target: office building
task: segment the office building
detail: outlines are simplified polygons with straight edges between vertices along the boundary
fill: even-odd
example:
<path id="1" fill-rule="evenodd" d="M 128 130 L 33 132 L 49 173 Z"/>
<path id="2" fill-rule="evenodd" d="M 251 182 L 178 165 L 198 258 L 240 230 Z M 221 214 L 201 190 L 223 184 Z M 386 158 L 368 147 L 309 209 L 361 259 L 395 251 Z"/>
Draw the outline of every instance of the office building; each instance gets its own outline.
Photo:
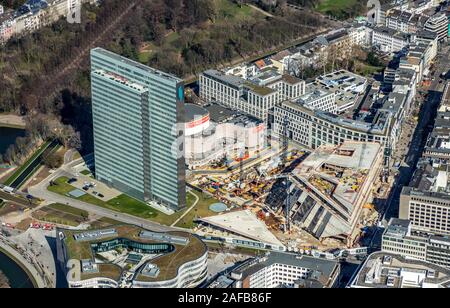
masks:
<path id="1" fill-rule="evenodd" d="M 449 119 L 449 109 L 450 85 L 447 85 L 437 115 L 434 128 L 427 141 L 422 158 L 419 162 L 412 180 L 408 186 L 403 188 L 400 200 L 400 218 L 411 221 L 412 228 L 425 233 L 444 235 L 450 235 L 450 168 L 449 164 L 450 160 L 450 155 L 449 134 L 450 130 Z"/>
<path id="2" fill-rule="evenodd" d="M 109 185 L 142 201 L 154 201 L 175 209 L 183 208 L 186 202 L 185 183 L 185 166 L 184 155 L 178 153 L 184 150 L 182 146 L 185 116 L 184 105 L 184 88 L 182 80 L 168 74 L 153 69 L 100 48 L 91 50 L 92 105 L 93 113 L 96 178 Z"/>
<path id="3" fill-rule="evenodd" d="M 412 227 L 410 221 L 398 219 L 391 219 L 387 228 L 383 235 L 382 242 L 382 251 L 388 253 L 397 254 L 407 259 L 411 259 L 429 262 L 446 268 L 450 268 L 450 239 L 446 236 L 442 236 L 431 234 L 427 234 L 415 231 Z"/>
<path id="4" fill-rule="evenodd" d="M 383 26 L 381 27 L 377 27 L 373 28 L 372 39 L 372 46 L 378 47 L 380 51 L 388 53 L 392 53 L 400 51 L 404 48 L 409 44 L 409 36 L 405 33 L 403 33 Z"/>
<path id="5" fill-rule="evenodd" d="M 399 255 L 383 252 L 376 252 L 368 257 L 347 287 L 352 288 L 380 288 L 384 289 L 407 288 L 450 288 L 450 272 L 448 269 L 426 262 L 418 260 L 409 260 Z"/>
<path id="6" fill-rule="evenodd" d="M 216 102 L 230 108 L 253 116 L 265 122 L 267 121 L 269 112 L 276 105 L 287 99 L 296 99 L 305 93 L 305 82 L 289 75 L 280 75 L 276 69 L 267 68 L 262 70 L 260 73 L 247 79 L 233 75 L 228 75 L 222 72 L 215 70 L 209 70 L 202 73 L 199 80 L 200 86 L 200 98 L 207 102 Z"/>
<path id="7" fill-rule="evenodd" d="M 404 187 L 401 194 L 400 203 L 400 213 L 399 217 L 406 220 L 410 220 L 412 227 L 416 230 L 427 233 L 450 235 L 450 195 L 448 179 L 449 174 L 446 166 L 439 165 L 435 167 L 431 164 L 423 164 L 416 172 L 412 181 L 408 187 Z"/>
<path id="8" fill-rule="evenodd" d="M 448 37 L 448 30 L 449 22 L 448 18 L 445 13 L 440 13 L 434 15 L 429 18 L 425 24 L 425 30 L 436 33 L 438 35 L 439 41 L 447 41 Z"/>
<path id="9" fill-rule="evenodd" d="M 69 288 L 193 288 L 204 282 L 207 277 L 207 261 L 208 253 L 206 245 L 196 236 L 186 232 L 174 232 L 160 233 L 149 231 L 133 225 L 116 225 L 105 229 L 97 230 L 73 230 L 57 229 L 57 259 L 63 271 L 66 275 Z"/>
<path id="10" fill-rule="evenodd" d="M 246 152 L 250 155 L 262 150 L 266 145 L 266 124 L 260 120 L 252 116 L 240 113 L 220 105 L 211 103 L 202 107 L 191 104 L 186 104 L 185 145 L 186 162 L 190 169 L 195 169 L 201 167 L 206 167 L 214 162 L 223 161 L 233 162 L 241 158 Z"/>
<path id="11" fill-rule="evenodd" d="M 316 88 L 328 92 L 335 93 L 335 103 L 337 107 L 337 113 L 341 114 L 353 108 L 358 101 L 363 95 L 367 89 L 368 83 L 367 79 L 363 77 L 345 70 L 341 70 L 320 76 L 311 84 Z M 318 108 L 323 111 L 328 111 L 328 110 Z"/>
<path id="12" fill-rule="evenodd" d="M 439 161 L 445 163 L 450 163 L 450 83 L 447 83 L 446 87 L 443 94 L 443 98 L 440 106 L 438 112 L 435 122 L 434 128 L 428 140 L 423 154 L 424 158 L 427 158 Z"/>
<path id="13" fill-rule="evenodd" d="M 297 100 L 297 103 L 301 104 L 306 107 L 312 110 L 320 110 L 335 114 L 339 113 L 338 112 L 338 107 L 336 103 L 336 95 L 334 92 L 323 89 L 312 84 L 308 84 L 306 88 L 306 93 Z"/>
<path id="14" fill-rule="evenodd" d="M 346 141 L 373 142 L 378 142 L 384 146 L 388 156 L 395 147 L 398 136 L 396 131 L 393 130 L 394 126 L 394 118 L 391 111 L 378 110 L 370 122 L 359 120 L 353 120 L 330 113 L 318 110 L 312 110 L 298 103 L 286 101 L 274 108 L 274 121 L 273 130 L 275 134 L 281 136 L 285 134 L 284 123 L 285 119 L 288 118 L 288 133 L 291 140 L 307 147 L 315 149 L 324 144 L 328 144 L 339 145 Z"/>
<path id="15" fill-rule="evenodd" d="M 336 286 L 339 281 L 340 271 L 340 265 L 338 261 L 286 253 L 277 253 L 273 252 L 265 256 L 249 260 L 234 270 L 233 270 L 229 277 L 235 281 L 234 286 L 237 288 L 276 288 L 280 287 L 293 288 L 331 288 Z"/>

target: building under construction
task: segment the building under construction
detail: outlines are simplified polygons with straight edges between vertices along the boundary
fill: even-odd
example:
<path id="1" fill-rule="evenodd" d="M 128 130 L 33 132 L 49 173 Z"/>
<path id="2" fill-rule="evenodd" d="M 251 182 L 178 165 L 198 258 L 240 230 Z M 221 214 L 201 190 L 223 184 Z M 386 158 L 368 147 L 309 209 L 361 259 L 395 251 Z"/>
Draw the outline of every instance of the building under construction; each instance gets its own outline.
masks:
<path id="1" fill-rule="evenodd" d="M 370 197 L 374 183 L 378 180 L 383 164 L 383 147 L 377 143 L 346 142 L 339 146 L 329 145 L 320 147 L 295 168 L 289 178 L 289 189 L 281 195 L 271 195 L 266 199 L 266 203 L 275 211 L 283 212 L 280 207 L 285 207 L 285 200 L 288 196 L 290 212 L 290 219 L 293 224 L 307 231 L 318 239 L 333 237 L 346 239 L 348 244 L 352 244 L 359 233 L 357 228 L 360 220 L 362 210 Z M 277 190 L 272 191 L 276 194 Z"/>

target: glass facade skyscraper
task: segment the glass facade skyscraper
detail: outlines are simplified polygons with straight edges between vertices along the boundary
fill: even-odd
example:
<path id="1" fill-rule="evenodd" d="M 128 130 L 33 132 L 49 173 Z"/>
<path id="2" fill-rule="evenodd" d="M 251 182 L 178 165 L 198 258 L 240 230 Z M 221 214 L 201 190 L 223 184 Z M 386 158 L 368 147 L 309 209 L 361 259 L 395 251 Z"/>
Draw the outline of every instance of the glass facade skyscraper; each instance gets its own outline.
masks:
<path id="1" fill-rule="evenodd" d="M 174 155 L 175 145 L 179 144 L 178 149 L 182 150 L 182 142 L 184 123 L 184 86 L 183 81 L 171 75 L 151 68 L 100 48 L 96 48 L 91 51 L 91 76 L 96 178 L 123 192 L 143 201 L 156 201 L 175 209 L 184 208 L 186 201 L 185 166 L 184 155 Z"/>

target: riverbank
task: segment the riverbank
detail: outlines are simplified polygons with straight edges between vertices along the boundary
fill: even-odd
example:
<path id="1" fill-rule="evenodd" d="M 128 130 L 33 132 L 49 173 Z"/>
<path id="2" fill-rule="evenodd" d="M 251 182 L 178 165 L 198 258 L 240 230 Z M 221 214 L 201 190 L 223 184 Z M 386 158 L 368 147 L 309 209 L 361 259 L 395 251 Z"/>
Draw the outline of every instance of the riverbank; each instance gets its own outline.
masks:
<path id="1" fill-rule="evenodd" d="M 16 264 L 19 267 L 24 271 L 31 283 L 34 288 L 43 288 L 44 284 L 42 280 L 37 273 L 35 269 L 32 268 L 30 264 L 25 264 L 26 260 L 12 248 L 1 241 L 0 242 L 0 253 L 3 254 Z M 36 277 L 32 273 L 32 271 L 35 272 Z M 38 278 L 38 282 L 36 278 Z"/>
<path id="2" fill-rule="evenodd" d="M 23 129 L 27 126 L 26 125 L 24 118 L 20 116 L 12 114 L 0 114 L 0 127 L 15 128 L 19 129 Z"/>

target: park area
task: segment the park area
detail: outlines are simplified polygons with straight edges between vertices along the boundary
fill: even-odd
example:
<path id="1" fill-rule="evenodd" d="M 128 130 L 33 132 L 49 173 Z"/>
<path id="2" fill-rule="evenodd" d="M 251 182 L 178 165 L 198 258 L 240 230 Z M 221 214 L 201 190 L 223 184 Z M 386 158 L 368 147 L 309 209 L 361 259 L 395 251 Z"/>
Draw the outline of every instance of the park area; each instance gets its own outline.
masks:
<path id="1" fill-rule="evenodd" d="M 215 2 L 216 13 L 214 20 L 204 25 L 202 29 L 195 27 L 180 33 L 180 32 L 169 31 L 164 36 L 161 41 L 157 43 L 149 41 L 142 43 L 138 55 L 138 60 L 144 64 L 148 64 L 154 56 L 155 56 L 159 53 L 164 53 L 168 52 L 177 54 L 180 60 L 181 59 L 183 51 L 186 47 L 186 39 L 183 34 L 193 35 L 192 39 L 195 40 L 209 36 L 212 27 L 214 26 L 219 27 L 224 24 L 234 23 L 239 22 L 247 18 L 252 18 L 252 17 L 263 20 L 264 16 L 263 15 L 251 7 L 246 5 L 240 5 L 228 0 L 210 0 Z"/>
<path id="2" fill-rule="evenodd" d="M 68 177 L 60 177 L 54 181 L 48 188 L 49 191 L 84 202 L 106 208 L 114 211 L 131 215 L 153 221 L 163 225 L 171 225 L 177 222 L 176 227 L 186 228 L 190 228 L 194 227 L 194 220 L 197 218 L 211 216 L 217 214 L 209 209 L 210 205 L 218 202 L 216 199 L 208 195 L 195 191 L 187 192 L 187 204 L 186 209 L 180 211 L 172 215 L 167 215 L 151 207 L 145 203 L 124 194 L 117 197 L 106 202 L 88 194 L 76 197 L 69 194 L 77 189 L 68 183 Z M 78 222 L 84 213 L 79 213 L 78 220 L 69 215 L 73 223 Z"/>
<path id="3" fill-rule="evenodd" d="M 365 6 L 366 2 L 365 1 L 351 0 L 321 0 L 317 6 L 316 10 L 323 14 L 330 15 L 339 19 L 344 19 L 357 16 L 361 14 L 362 6 Z"/>

